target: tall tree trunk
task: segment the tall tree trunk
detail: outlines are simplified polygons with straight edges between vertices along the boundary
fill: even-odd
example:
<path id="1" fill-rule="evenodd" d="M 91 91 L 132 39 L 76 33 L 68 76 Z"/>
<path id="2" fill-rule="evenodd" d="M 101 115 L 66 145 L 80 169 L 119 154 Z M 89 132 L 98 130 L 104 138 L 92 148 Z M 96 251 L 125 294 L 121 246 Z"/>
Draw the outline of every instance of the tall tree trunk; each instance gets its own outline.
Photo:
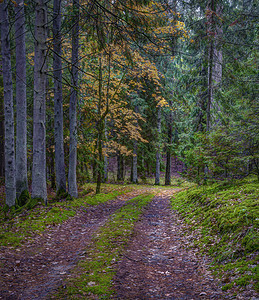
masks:
<path id="1" fill-rule="evenodd" d="M 25 36 L 25 25 L 24 4 L 24 0 L 17 0 L 15 8 L 15 29 L 16 51 L 16 194 L 18 199 L 24 190 L 28 190 L 27 169 L 27 111 L 26 88 L 26 59 Z"/>
<path id="2" fill-rule="evenodd" d="M 159 105 L 157 113 L 157 136 L 158 136 L 157 140 L 158 142 L 156 154 L 156 164 L 155 181 L 155 185 L 160 185 L 160 169 L 161 151 L 161 108 Z"/>
<path id="3" fill-rule="evenodd" d="M 4 96 L 5 127 L 5 178 L 6 200 L 6 204 L 10 207 L 15 205 L 16 192 L 15 171 L 15 160 L 14 137 L 14 124 L 13 101 L 12 72 L 11 65 L 11 55 L 9 39 L 9 31 L 8 10 L 6 0 L 0 4 L 1 28 L 2 57 L 3 76 Z"/>
<path id="4" fill-rule="evenodd" d="M 213 45 L 213 41 L 211 41 L 209 45 L 208 62 L 208 97 L 206 113 L 207 117 L 206 124 L 206 131 L 210 131 L 211 125 L 211 107 L 213 99 L 213 95 L 212 80 L 212 75 L 213 57 L 213 50 L 214 46 Z"/>
<path id="5" fill-rule="evenodd" d="M 79 0 L 73 0 L 73 18 L 72 41 L 72 84 L 73 86 L 71 91 L 69 112 L 70 126 L 70 136 L 69 159 L 68 185 L 68 191 L 70 195 L 76 198 L 78 197 L 77 182 L 76 170 L 77 162 L 77 106 L 78 90 L 77 92 L 78 84 L 78 63 L 79 41 Z"/>
<path id="6" fill-rule="evenodd" d="M 64 152 L 63 129 L 63 107 L 62 84 L 62 63 L 61 58 L 62 54 L 61 41 L 61 0 L 54 0 L 53 7 L 54 18 L 53 19 L 53 47 L 54 51 L 53 56 L 54 87 L 54 110 L 55 114 L 54 119 L 54 126 L 55 148 L 55 158 L 56 180 L 56 187 L 57 193 L 62 191 L 66 191 L 66 176 L 65 171 Z"/>
<path id="7" fill-rule="evenodd" d="M 209 38 L 208 53 L 208 90 L 207 113 L 207 123 L 206 130 L 209 132 L 213 122 L 215 119 L 215 123 L 219 123 L 219 118 L 220 108 L 218 104 L 215 100 L 215 93 L 222 79 L 222 69 L 223 57 L 220 42 L 223 32 L 222 27 L 222 23 L 220 17 L 222 14 L 223 7 L 215 0 L 209 0 L 207 7 L 207 22 L 208 26 L 207 29 L 207 34 Z M 215 112 L 215 116 L 212 115 L 212 111 L 213 107 Z"/>
<path id="8" fill-rule="evenodd" d="M 221 4 L 217 4 L 216 7 L 216 13 L 217 19 L 216 19 L 214 39 L 213 56 L 212 77 L 212 100 L 211 105 L 213 109 L 214 107 L 215 115 L 214 120 L 215 124 L 219 124 L 220 122 L 219 116 L 220 112 L 220 108 L 219 104 L 215 101 L 215 94 L 217 90 L 218 89 L 222 79 L 222 72 L 223 56 L 221 46 L 221 41 L 223 33 L 221 17 L 223 8 Z"/>
<path id="9" fill-rule="evenodd" d="M 4 158 L 5 160 L 4 151 L 5 151 L 4 142 L 5 138 L 4 133 L 4 99 L 2 92 L 0 95 L 0 177 L 3 177 L 5 173 L 4 171 L 5 165 Z M 2 82 L 0 82 L 1 87 L 2 86 Z"/>
<path id="10" fill-rule="evenodd" d="M 4 151 L 5 153 L 5 148 L 4 144 L 5 144 L 4 121 L 4 93 L 3 82 L 3 78 L 2 69 L 3 71 L 2 64 L 2 59 L 1 42 L 0 45 L 0 177 L 4 177 L 5 173 L 5 158 Z M 1 31 L 1 22 L 0 24 L 0 33 Z"/>
<path id="11" fill-rule="evenodd" d="M 132 182 L 134 183 L 138 183 L 138 179 L 137 164 L 137 159 L 138 161 L 137 154 L 137 142 L 135 139 L 133 142 L 133 150 L 132 167 Z"/>
<path id="12" fill-rule="evenodd" d="M 108 158 L 106 154 L 104 156 L 104 171 L 103 182 L 107 182 L 108 178 Z"/>
<path id="13" fill-rule="evenodd" d="M 138 183 L 138 169 L 137 171 L 138 163 L 137 149 L 138 145 L 137 140 L 134 139 L 133 142 L 133 149 L 132 166 L 132 170 L 131 174 L 132 182 L 134 183 Z M 138 107 L 137 104 L 134 109 L 134 110 L 137 114 L 139 109 Z M 138 121 L 136 117 L 135 122 L 137 127 L 138 125 Z"/>
<path id="14" fill-rule="evenodd" d="M 170 185 L 171 183 L 171 156 L 172 136 L 172 123 L 173 119 L 172 115 L 172 111 L 170 110 L 169 114 L 168 123 L 168 141 L 166 157 L 166 166 L 165 181 L 165 185 Z M 170 100 L 169 105 L 171 108 L 171 102 Z"/>
<path id="15" fill-rule="evenodd" d="M 105 146 L 104 162 L 104 182 L 107 182 L 108 178 L 108 162 L 107 147 Z M 107 142 L 108 137 L 107 130 L 107 122 L 105 118 L 105 125 L 104 123 L 105 128 L 104 129 L 105 141 Z"/>
<path id="16" fill-rule="evenodd" d="M 47 203 L 46 168 L 46 84 L 47 74 L 46 76 L 47 68 L 46 61 L 47 39 L 47 0 L 36 0 L 35 13 L 35 45 L 34 68 L 34 96 L 33 119 L 33 155 L 32 178 L 32 198 L 42 198 L 45 202 L 46 205 Z"/>
<path id="17" fill-rule="evenodd" d="M 103 155 L 102 148 L 103 138 L 105 123 L 105 116 L 102 116 L 102 110 L 101 112 L 103 96 L 102 90 L 103 88 L 102 61 L 102 54 L 100 54 L 99 59 L 99 76 L 98 101 L 97 112 L 98 110 L 98 119 L 96 127 L 97 127 L 97 150 L 98 154 L 97 173 L 97 179 L 96 194 L 99 194 L 101 191 L 101 185 L 103 174 Z"/>
<path id="18" fill-rule="evenodd" d="M 98 155 L 97 172 L 97 179 L 96 194 L 99 194 L 101 191 L 101 186 L 103 171 L 103 156 L 102 149 L 103 131 L 103 122 L 100 120 L 97 126 L 98 128 L 98 138 L 97 136 L 98 144 L 97 148 L 98 150 Z"/>
<path id="19" fill-rule="evenodd" d="M 201 79 L 202 77 L 202 86 L 200 91 L 197 105 L 199 109 L 197 116 L 197 130 L 201 132 L 205 132 L 206 130 L 207 118 L 206 114 L 207 104 L 208 97 L 207 96 L 207 72 L 205 67 L 203 65 L 202 67 L 199 75 Z"/>
<path id="20" fill-rule="evenodd" d="M 123 155 L 119 153 L 118 152 L 117 159 L 117 180 L 119 181 L 123 181 L 124 179 L 124 164 Z"/>

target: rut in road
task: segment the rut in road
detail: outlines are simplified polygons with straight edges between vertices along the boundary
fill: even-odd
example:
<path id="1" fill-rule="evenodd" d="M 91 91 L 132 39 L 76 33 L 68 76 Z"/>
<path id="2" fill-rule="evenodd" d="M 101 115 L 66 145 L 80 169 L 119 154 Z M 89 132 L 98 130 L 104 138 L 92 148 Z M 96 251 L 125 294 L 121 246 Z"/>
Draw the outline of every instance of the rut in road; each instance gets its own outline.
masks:
<path id="1" fill-rule="evenodd" d="M 124 253 L 122 260 L 117 265 L 117 271 L 114 281 L 116 292 L 114 299 L 172 299 L 196 299 L 226 299 L 218 285 L 210 275 L 205 262 L 201 262 L 201 257 L 196 257 L 197 252 L 194 250 L 187 250 L 186 244 L 188 242 L 183 234 L 183 224 L 174 212 L 170 209 L 170 197 L 165 193 L 155 197 L 144 213 L 141 219 L 136 225 L 133 237 Z"/>
<path id="2" fill-rule="evenodd" d="M 123 195 L 110 202 L 87 208 L 82 208 L 80 212 L 74 217 L 69 219 L 62 224 L 56 226 L 49 230 L 47 230 L 41 235 L 36 236 L 33 242 L 23 245 L 21 249 L 15 250 L 9 248 L 1 249 L 0 282 L 0 299 L 9 300 L 21 300 L 26 299 L 31 300 L 42 299 L 46 299 L 51 292 L 58 286 L 62 285 L 62 281 L 69 272 L 69 271 L 77 262 L 84 253 L 85 248 L 91 243 L 91 238 L 99 227 L 104 225 L 108 218 L 118 209 L 125 205 L 127 200 L 141 193 L 141 191 L 135 191 L 128 194 Z"/>

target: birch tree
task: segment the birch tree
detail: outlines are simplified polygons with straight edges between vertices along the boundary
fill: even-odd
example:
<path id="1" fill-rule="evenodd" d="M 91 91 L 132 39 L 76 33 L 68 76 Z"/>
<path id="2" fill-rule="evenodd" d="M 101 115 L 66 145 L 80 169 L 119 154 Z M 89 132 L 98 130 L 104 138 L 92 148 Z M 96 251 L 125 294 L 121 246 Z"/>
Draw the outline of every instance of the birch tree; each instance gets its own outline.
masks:
<path id="1" fill-rule="evenodd" d="M 71 90 L 70 103 L 69 109 L 70 131 L 69 158 L 68 188 L 68 193 L 73 197 L 78 197 L 77 184 L 76 168 L 77 164 L 77 115 L 76 108 L 77 110 L 78 84 L 78 63 L 79 41 L 79 0 L 73 0 L 73 18 L 72 41 L 72 68 L 71 72 L 72 76 L 72 84 L 73 86 Z"/>
<path id="2" fill-rule="evenodd" d="M 54 121 L 55 150 L 55 158 L 56 180 L 56 188 L 58 194 L 63 191 L 66 191 L 66 177 L 65 172 L 64 153 L 63 130 L 63 107 L 62 84 L 62 63 L 61 59 L 62 55 L 61 40 L 61 0 L 54 0 L 53 7 L 54 18 L 53 19 L 53 48 L 54 52 L 53 57 L 54 86 L 54 110 L 55 114 Z"/>
<path id="3" fill-rule="evenodd" d="M 34 96 L 33 119 L 33 155 L 32 178 L 32 198 L 42 198 L 47 203 L 46 169 L 46 131 L 45 127 L 46 113 L 46 76 L 47 67 L 46 63 L 47 37 L 47 0 L 36 0 L 35 13 L 35 30 L 34 34 L 35 40 L 34 73 Z"/>
<path id="4" fill-rule="evenodd" d="M 15 30 L 16 52 L 16 194 L 18 199 L 24 190 L 28 190 L 27 171 L 27 120 L 26 122 L 27 114 L 26 87 L 26 59 L 25 36 L 25 25 L 24 4 L 24 0 L 17 0 L 15 7 Z"/>
<path id="5" fill-rule="evenodd" d="M 3 1 L 2 4 L 0 1 L 1 37 L 1 41 L 3 77 L 4 95 L 5 131 L 5 181 L 6 203 L 10 207 L 15 205 L 16 192 L 15 171 L 15 160 L 14 137 L 14 123 L 13 100 L 12 73 L 11 64 L 11 54 L 9 38 L 9 31 L 8 8 L 7 1 Z"/>

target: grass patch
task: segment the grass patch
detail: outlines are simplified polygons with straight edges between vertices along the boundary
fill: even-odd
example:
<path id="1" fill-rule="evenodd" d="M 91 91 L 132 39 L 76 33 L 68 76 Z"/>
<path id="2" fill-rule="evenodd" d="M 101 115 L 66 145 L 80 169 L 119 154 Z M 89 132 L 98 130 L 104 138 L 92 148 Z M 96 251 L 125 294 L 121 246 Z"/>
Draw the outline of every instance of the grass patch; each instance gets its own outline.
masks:
<path id="1" fill-rule="evenodd" d="M 258 260 L 259 238 L 258 228 L 259 222 L 259 211 L 258 204 L 259 184 L 255 177 L 252 177 L 237 181 L 230 183 L 215 183 L 209 186 L 205 186 L 195 187 L 177 194 L 171 201 L 173 209 L 177 210 L 190 226 L 190 230 L 195 230 L 200 237 L 194 243 L 204 252 L 212 256 L 214 260 L 212 268 L 215 275 L 219 277 L 224 285 L 222 289 L 227 290 L 233 287 L 237 287 L 241 289 L 251 284 L 258 292 L 258 268 L 257 264 Z"/>
<path id="2" fill-rule="evenodd" d="M 127 202 L 127 205 L 123 207 L 111 217 L 109 221 L 100 229 L 94 240 L 92 245 L 86 250 L 85 254 L 86 258 L 80 262 L 77 267 L 73 270 L 71 278 L 67 279 L 66 285 L 66 289 L 62 288 L 59 289 L 58 293 L 53 296 L 53 299 L 76 299 L 80 298 L 85 299 L 97 299 L 110 299 L 113 293 L 112 282 L 115 272 L 113 267 L 116 261 L 118 261 L 133 231 L 134 225 L 139 219 L 142 213 L 142 209 L 152 200 L 153 196 L 145 194 L 134 198 Z"/>
<path id="3" fill-rule="evenodd" d="M 24 210 L 16 212 L 13 208 L 7 212 L 3 210 L 0 210 L 0 246 L 8 246 L 17 247 L 24 241 L 35 234 L 39 234 L 47 228 L 54 226 L 63 222 L 70 217 L 74 216 L 81 207 L 86 207 L 100 204 L 116 198 L 116 197 L 129 191 L 131 189 L 123 188 L 122 189 L 96 195 L 91 195 L 71 200 L 73 201 L 67 201 L 51 203 L 47 206 L 45 206 L 40 203 L 30 211 Z"/>

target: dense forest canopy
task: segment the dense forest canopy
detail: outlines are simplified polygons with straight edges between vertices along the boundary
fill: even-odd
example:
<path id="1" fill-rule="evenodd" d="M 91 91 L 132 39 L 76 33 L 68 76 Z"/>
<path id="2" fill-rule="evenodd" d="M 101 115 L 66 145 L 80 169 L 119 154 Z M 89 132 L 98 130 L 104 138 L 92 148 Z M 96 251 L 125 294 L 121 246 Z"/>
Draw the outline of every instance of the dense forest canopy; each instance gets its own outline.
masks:
<path id="1" fill-rule="evenodd" d="M 155 178 L 152 183 L 170 185 L 173 162 L 181 166 L 176 171 L 200 184 L 212 180 L 232 179 L 255 173 L 259 178 L 259 109 L 257 92 L 258 74 L 257 70 L 258 54 L 258 4 L 256 0 L 237 0 L 179 1 L 120 0 L 108 1 L 52 0 L 16 1 L 0 0 L 1 38 L 0 87 L 0 176 L 5 177 L 6 205 L 24 204 L 29 198 L 47 200 L 47 186 L 55 188 L 59 197 L 78 197 L 78 184 L 87 181 L 97 182 L 96 193 L 100 192 L 101 183 L 112 180 L 137 182 Z M 112 173 L 110 167 L 116 163 L 116 172 Z"/>

